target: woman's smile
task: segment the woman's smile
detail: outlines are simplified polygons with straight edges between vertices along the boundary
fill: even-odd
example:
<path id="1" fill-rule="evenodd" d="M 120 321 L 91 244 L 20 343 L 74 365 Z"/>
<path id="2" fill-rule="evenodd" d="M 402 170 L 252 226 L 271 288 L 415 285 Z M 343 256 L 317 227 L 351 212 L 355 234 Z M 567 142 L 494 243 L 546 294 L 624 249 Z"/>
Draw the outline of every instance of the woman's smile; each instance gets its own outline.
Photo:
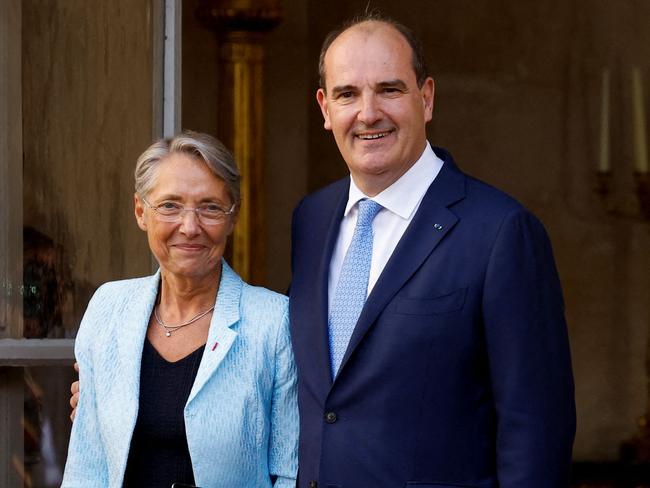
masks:
<path id="1" fill-rule="evenodd" d="M 177 277 L 191 277 L 196 280 L 217 278 L 227 240 L 233 228 L 233 221 L 230 216 L 221 223 L 214 225 L 205 225 L 194 212 L 186 212 L 176 221 L 161 220 L 160 216 L 154 209 L 141 205 L 138 199 L 136 206 L 136 214 L 140 227 L 146 231 L 151 249 L 160 265 L 163 276 L 169 273 Z M 159 164 L 156 175 L 156 183 L 146 198 L 154 207 L 164 202 L 171 202 L 182 207 L 195 209 L 206 202 L 217 202 L 220 207 L 228 208 L 232 205 L 226 183 L 211 172 L 204 162 L 183 154 L 171 154 L 163 159 Z"/>
<path id="2" fill-rule="evenodd" d="M 206 249 L 205 245 L 198 244 L 182 243 L 180 244 L 172 244 L 171 247 L 173 247 L 182 251 L 190 252 L 194 252 L 201 251 Z"/>

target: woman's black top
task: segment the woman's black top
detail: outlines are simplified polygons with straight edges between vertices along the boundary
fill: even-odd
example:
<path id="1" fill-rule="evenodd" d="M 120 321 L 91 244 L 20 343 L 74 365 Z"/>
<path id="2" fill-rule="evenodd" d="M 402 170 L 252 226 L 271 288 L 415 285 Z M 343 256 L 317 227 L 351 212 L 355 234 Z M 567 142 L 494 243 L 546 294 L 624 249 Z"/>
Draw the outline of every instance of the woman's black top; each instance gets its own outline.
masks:
<path id="1" fill-rule="evenodd" d="M 144 345 L 141 366 L 139 408 L 136 424 L 131 442 L 123 486 L 127 488 L 170 488 L 174 482 L 194 485 L 194 477 L 187 443 L 183 412 L 198 370 L 204 346 L 178 361 L 171 363 L 163 359 L 147 339 Z"/>

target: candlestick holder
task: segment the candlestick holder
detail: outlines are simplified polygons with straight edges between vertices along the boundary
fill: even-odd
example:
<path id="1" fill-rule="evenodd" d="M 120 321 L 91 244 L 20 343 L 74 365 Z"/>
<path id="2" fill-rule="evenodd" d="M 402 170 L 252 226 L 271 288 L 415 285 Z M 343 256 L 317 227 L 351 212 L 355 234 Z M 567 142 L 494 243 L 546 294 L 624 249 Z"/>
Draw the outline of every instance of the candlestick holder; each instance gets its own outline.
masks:
<path id="1" fill-rule="evenodd" d="M 612 175 L 612 171 L 604 171 L 598 170 L 596 173 L 596 181 L 594 190 L 601 198 L 605 198 L 611 193 Z"/>
<path id="2" fill-rule="evenodd" d="M 638 432 L 631 438 L 623 442 L 620 448 L 620 456 L 622 461 L 628 463 L 650 463 L 650 334 L 646 347 L 646 375 L 648 394 L 648 401 L 646 411 L 637 421 Z M 634 178 L 636 185 L 636 193 L 639 205 L 639 216 L 641 220 L 650 221 L 650 173 L 635 171 Z"/>
<path id="3" fill-rule="evenodd" d="M 632 199 L 625 198 L 615 190 L 615 179 L 612 171 L 599 171 L 595 171 L 594 193 L 598 195 L 604 210 L 609 215 L 619 218 L 636 221 L 650 221 L 650 173 L 636 171 L 633 173 L 634 179 L 634 190 L 638 204 L 637 206 Z"/>
<path id="4" fill-rule="evenodd" d="M 630 439 L 622 443 L 620 450 L 620 456 L 622 462 L 629 463 L 640 463 L 650 461 L 650 429 L 649 414 L 646 413 L 637 420 L 638 431 L 636 435 Z"/>
<path id="5" fill-rule="evenodd" d="M 593 189 L 601 203 L 601 207 L 607 215 L 619 217 L 627 216 L 627 212 L 622 209 L 617 197 L 615 190 L 615 180 L 612 171 L 608 170 L 607 171 L 597 170 L 595 173 L 595 180 Z"/>

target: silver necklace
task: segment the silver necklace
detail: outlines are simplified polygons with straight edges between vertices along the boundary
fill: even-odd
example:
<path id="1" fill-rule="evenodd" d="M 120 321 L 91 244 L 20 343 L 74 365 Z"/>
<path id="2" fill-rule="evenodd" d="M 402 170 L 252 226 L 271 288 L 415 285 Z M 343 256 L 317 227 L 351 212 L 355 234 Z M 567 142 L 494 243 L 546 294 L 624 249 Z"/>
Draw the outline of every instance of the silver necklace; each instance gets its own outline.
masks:
<path id="1" fill-rule="evenodd" d="M 166 337 L 171 337 L 172 333 L 176 331 L 181 328 L 191 324 L 197 321 L 209 313 L 214 310 L 214 305 L 205 311 L 200 313 L 189 320 L 183 323 L 176 325 L 171 325 L 164 323 L 158 314 L 158 305 L 154 309 L 154 316 L 157 322 L 165 331 Z"/>

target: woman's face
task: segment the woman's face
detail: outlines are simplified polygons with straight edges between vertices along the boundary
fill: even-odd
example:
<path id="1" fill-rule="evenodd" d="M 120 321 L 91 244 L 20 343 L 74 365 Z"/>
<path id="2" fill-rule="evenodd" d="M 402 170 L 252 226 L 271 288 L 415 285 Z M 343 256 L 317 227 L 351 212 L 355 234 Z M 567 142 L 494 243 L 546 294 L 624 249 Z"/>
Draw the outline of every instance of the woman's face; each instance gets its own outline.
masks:
<path id="1" fill-rule="evenodd" d="M 228 215 L 223 222 L 215 225 L 204 225 L 198 219 L 196 212 L 184 211 L 179 222 L 169 222 L 161 221 L 158 214 L 135 194 L 135 214 L 139 227 L 146 232 L 150 248 L 161 267 L 161 271 L 188 278 L 199 279 L 214 274 L 223 255 L 227 240 L 234 227 L 233 215 Z M 232 205 L 225 182 L 213 174 L 204 162 L 183 154 L 171 154 L 162 160 L 157 167 L 154 187 L 144 199 L 155 208 L 165 202 L 172 202 L 188 208 L 194 208 L 207 203 L 214 203 L 227 211 Z"/>

